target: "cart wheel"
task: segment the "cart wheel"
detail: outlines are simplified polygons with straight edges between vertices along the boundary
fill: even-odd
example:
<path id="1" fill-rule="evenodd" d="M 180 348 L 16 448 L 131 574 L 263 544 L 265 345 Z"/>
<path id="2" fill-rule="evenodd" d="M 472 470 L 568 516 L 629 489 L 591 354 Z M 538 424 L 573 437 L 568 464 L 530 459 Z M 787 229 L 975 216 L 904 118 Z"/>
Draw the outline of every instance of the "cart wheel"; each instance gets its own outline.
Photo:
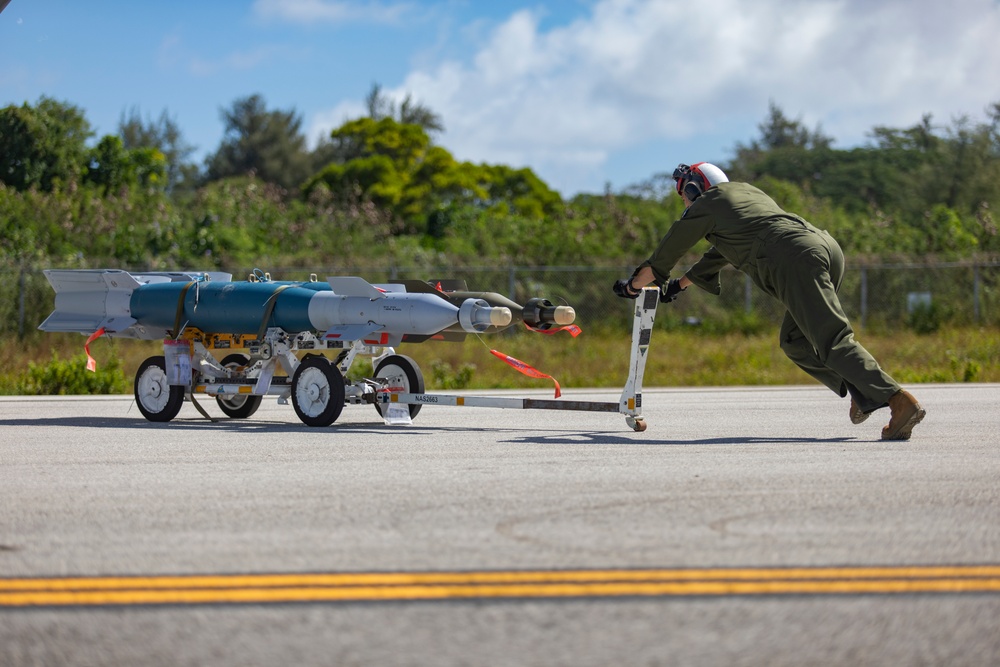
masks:
<path id="1" fill-rule="evenodd" d="M 397 392 L 408 393 L 424 393 L 425 385 L 422 373 L 414 360 L 404 355 L 391 355 L 380 362 L 374 372 L 375 378 L 389 380 L 389 386 Z M 409 404 L 410 419 L 414 418 L 419 412 L 422 406 L 418 404 Z M 380 416 L 384 414 L 380 403 L 376 402 L 375 406 Z"/>
<path id="2" fill-rule="evenodd" d="M 182 405 L 184 397 L 184 389 L 180 386 L 170 386 L 167 381 L 165 356 L 154 356 L 147 359 L 142 363 L 137 371 L 134 382 L 134 396 L 139 410 L 146 419 L 153 422 L 167 422 L 174 418 L 178 413 Z"/>
<path id="3" fill-rule="evenodd" d="M 216 399 L 219 407 L 228 417 L 239 419 L 248 418 L 256 412 L 262 401 L 262 396 L 243 394 L 230 396 L 217 395 Z M 234 353 L 222 358 L 221 365 L 226 368 L 238 368 L 247 365 L 250 360 L 250 356 L 240 353 Z"/>
<path id="4" fill-rule="evenodd" d="M 337 367 L 321 356 L 311 356 L 305 358 L 298 366 L 293 375 L 291 387 L 291 396 L 294 409 L 301 421 L 310 426 L 318 427 L 329 426 L 338 418 L 344 408 L 346 391 L 344 379 Z"/>

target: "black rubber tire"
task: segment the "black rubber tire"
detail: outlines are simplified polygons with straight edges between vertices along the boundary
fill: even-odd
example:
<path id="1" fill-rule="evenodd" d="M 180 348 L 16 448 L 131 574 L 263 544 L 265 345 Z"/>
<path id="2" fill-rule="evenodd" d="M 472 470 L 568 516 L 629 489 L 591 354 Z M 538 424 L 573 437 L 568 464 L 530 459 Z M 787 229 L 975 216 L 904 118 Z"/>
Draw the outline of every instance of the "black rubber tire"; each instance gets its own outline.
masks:
<path id="1" fill-rule="evenodd" d="M 165 357 L 161 355 L 148 358 L 141 364 L 136 373 L 133 389 L 137 406 L 142 415 L 151 422 L 167 422 L 173 419 L 179 412 L 184 400 L 184 388 L 180 386 L 172 386 L 167 384 Z"/>
<path id="2" fill-rule="evenodd" d="M 404 355 L 391 355 L 379 362 L 374 371 L 374 377 L 378 379 L 396 375 L 401 371 L 404 379 L 403 388 L 404 393 L 416 393 L 420 394 L 425 392 L 425 384 L 421 370 L 414 360 Z M 420 404 L 409 404 L 410 419 L 416 417 L 422 407 Z M 380 416 L 383 416 L 382 405 L 376 401 L 375 406 Z"/>
<path id="3" fill-rule="evenodd" d="M 340 416 L 345 404 L 346 389 L 344 379 L 338 368 L 327 359 L 320 356 L 309 356 L 302 360 L 293 374 L 291 386 L 291 395 L 293 407 L 300 420 L 308 426 L 319 427 L 329 426 Z"/>
<path id="4" fill-rule="evenodd" d="M 254 414 L 260 406 L 263 398 L 262 396 L 245 394 L 241 394 L 233 396 L 215 396 L 219 408 L 228 416 L 235 419 L 243 419 L 248 418 Z M 248 355 L 241 353 L 232 353 L 223 358 L 220 363 L 225 368 L 246 366 L 250 359 Z"/>

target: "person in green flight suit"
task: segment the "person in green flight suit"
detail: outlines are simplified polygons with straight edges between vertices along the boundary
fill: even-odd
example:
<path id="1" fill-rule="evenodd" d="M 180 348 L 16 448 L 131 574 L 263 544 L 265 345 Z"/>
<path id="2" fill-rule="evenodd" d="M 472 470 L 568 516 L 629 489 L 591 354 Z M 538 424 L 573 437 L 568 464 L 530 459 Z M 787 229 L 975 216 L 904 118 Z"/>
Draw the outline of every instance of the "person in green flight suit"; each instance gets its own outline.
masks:
<path id="1" fill-rule="evenodd" d="M 626 298 L 637 298 L 645 285 L 654 284 L 661 289 L 661 301 L 671 302 L 691 284 L 717 295 L 721 294 L 720 270 L 729 264 L 746 273 L 760 289 L 779 300 L 787 308 L 780 330 L 780 347 L 792 362 L 843 398 L 851 395 L 850 418 L 855 425 L 865 421 L 872 411 L 888 406 L 891 413 L 889 424 L 882 429 L 883 440 L 906 440 L 925 415 L 924 407 L 881 368 L 874 358 L 856 339 L 838 297 L 845 264 L 842 250 L 833 237 L 798 216 L 782 210 L 767 194 L 749 184 L 729 181 L 723 171 L 716 166 L 705 162 L 689 166 L 682 164 L 672 174 L 687 209 L 671 227 L 649 259 L 636 268 L 631 277 L 615 282 L 614 293 Z M 703 237 L 714 245 L 682 277 L 671 279 L 669 274 L 681 257 Z"/>

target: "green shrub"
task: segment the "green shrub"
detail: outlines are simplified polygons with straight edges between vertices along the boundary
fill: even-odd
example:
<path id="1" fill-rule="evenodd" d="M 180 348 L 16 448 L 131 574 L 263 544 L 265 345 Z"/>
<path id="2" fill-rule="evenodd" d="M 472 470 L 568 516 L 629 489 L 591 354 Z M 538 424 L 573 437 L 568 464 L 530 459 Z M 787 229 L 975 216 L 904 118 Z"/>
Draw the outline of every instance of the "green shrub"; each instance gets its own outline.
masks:
<path id="1" fill-rule="evenodd" d="M 920 304 L 914 307 L 909 314 L 907 324 L 910 329 L 919 334 L 928 334 L 933 333 L 939 330 L 943 321 L 946 317 L 943 309 L 934 303 L 929 304 Z"/>
<path id="2" fill-rule="evenodd" d="M 68 359 L 61 359 L 54 353 L 52 359 L 44 364 L 30 363 L 28 370 L 19 377 L 13 378 L 14 393 L 24 395 L 82 395 L 131 393 L 131 384 L 126 378 L 120 361 L 114 358 L 103 364 L 99 364 L 95 372 L 87 371 L 86 366 L 87 360 L 86 355 L 80 354 Z"/>
<path id="3" fill-rule="evenodd" d="M 981 370 L 980 364 L 973 360 L 965 358 L 958 358 L 952 355 L 948 355 L 953 374 L 953 379 L 963 382 L 976 382 Z"/>
<path id="4" fill-rule="evenodd" d="M 463 364 L 456 370 L 448 363 L 438 359 L 431 361 L 431 369 L 432 379 L 431 386 L 438 389 L 463 389 L 469 387 L 473 374 L 476 369 L 476 365 L 468 363 Z"/>
<path id="5" fill-rule="evenodd" d="M 365 378 L 374 378 L 374 371 L 371 359 L 358 356 L 354 361 L 346 374 L 346 379 L 351 382 L 358 382 Z"/>

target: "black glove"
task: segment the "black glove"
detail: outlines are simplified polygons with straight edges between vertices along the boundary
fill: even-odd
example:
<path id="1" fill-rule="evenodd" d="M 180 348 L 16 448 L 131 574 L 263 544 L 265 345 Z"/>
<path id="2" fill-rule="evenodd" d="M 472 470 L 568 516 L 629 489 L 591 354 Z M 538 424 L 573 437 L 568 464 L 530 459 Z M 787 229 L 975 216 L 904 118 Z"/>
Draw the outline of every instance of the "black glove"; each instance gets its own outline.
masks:
<path id="1" fill-rule="evenodd" d="M 666 284 L 661 287 L 660 298 L 661 303 L 668 303 L 676 300 L 681 292 L 686 290 L 686 288 L 680 288 L 680 279 L 671 279 Z"/>
<path id="2" fill-rule="evenodd" d="M 638 298 L 642 290 L 634 290 L 631 286 L 631 278 L 627 279 L 622 279 L 618 280 L 614 283 L 613 290 L 616 295 L 623 298 L 634 299 Z"/>

